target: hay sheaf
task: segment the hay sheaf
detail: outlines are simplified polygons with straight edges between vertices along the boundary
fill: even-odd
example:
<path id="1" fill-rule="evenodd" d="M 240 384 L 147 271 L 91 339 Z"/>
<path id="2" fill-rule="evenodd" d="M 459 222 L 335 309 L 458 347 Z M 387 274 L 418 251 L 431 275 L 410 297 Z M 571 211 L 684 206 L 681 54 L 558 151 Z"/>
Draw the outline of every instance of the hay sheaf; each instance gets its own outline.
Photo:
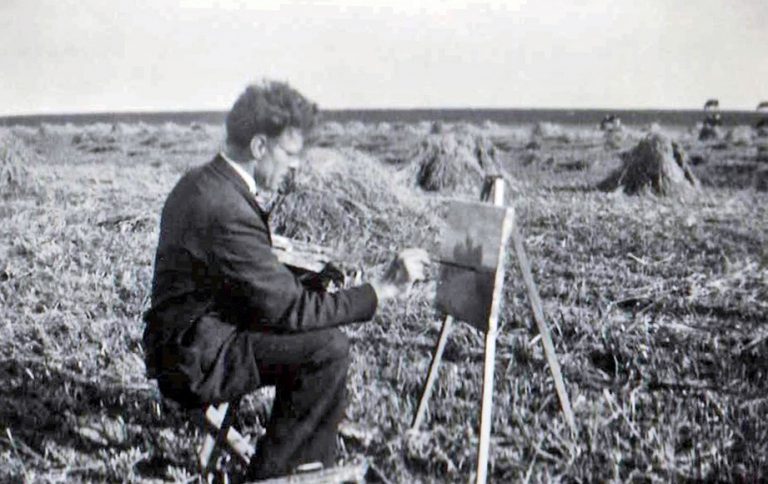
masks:
<path id="1" fill-rule="evenodd" d="M 496 151 L 494 146 L 487 137 L 456 133 L 441 133 L 431 135 L 424 139 L 412 158 L 412 166 L 417 167 L 416 184 L 423 189 L 429 191 L 442 191 L 448 189 L 467 188 L 472 191 L 477 191 L 486 175 L 499 174 L 499 168 L 496 158 Z"/>
<path id="2" fill-rule="evenodd" d="M 30 164 L 35 162 L 38 158 L 37 154 L 27 146 L 25 142 L 11 132 L 3 131 L 0 134 L 0 196 L 5 199 L 13 197 L 29 195 L 37 193 L 39 185 L 30 169 Z"/>
<path id="3" fill-rule="evenodd" d="M 603 138 L 605 146 L 612 149 L 619 149 L 622 147 L 622 143 L 628 138 L 628 134 L 624 129 L 620 127 L 616 129 L 606 130 L 603 131 Z"/>
<path id="4" fill-rule="evenodd" d="M 326 246 L 345 256 L 349 263 L 376 263 L 390 256 L 401 240 L 412 240 L 414 245 L 430 238 L 431 222 L 424 222 L 430 215 L 411 201 L 406 188 L 398 185 L 394 170 L 389 169 L 372 157 L 352 148 L 337 149 L 323 148 L 312 148 L 307 154 L 306 167 L 298 174 L 295 189 L 287 196 L 273 214 L 271 224 L 276 233 L 292 238 Z"/>
<path id="5" fill-rule="evenodd" d="M 574 140 L 572 133 L 565 130 L 558 124 L 547 122 L 539 122 L 532 128 L 531 137 L 535 139 L 543 139 L 557 141 L 564 143 L 569 143 Z"/>
<path id="6" fill-rule="evenodd" d="M 660 133 L 650 133 L 643 139 L 630 151 L 622 155 L 623 165 L 597 185 L 599 189 L 609 191 L 621 189 L 628 195 L 647 193 L 651 193 L 662 196 L 689 193 L 698 191 L 700 184 L 690 168 L 687 155 L 679 145 Z"/>
<path id="7" fill-rule="evenodd" d="M 725 137 L 725 141 L 726 141 L 730 144 L 737 146 L 750 146 L 753 141 L 753 136 L 752 129 L 747 126 L 737 126 L 728 131 Z"/>

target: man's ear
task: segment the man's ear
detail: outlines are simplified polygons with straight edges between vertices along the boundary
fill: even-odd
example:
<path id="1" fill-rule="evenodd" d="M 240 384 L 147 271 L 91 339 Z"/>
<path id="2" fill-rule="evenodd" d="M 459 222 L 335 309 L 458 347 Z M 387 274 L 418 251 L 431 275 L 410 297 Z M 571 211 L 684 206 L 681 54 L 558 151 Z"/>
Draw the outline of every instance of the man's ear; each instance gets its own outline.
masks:
<path id="1" fill-rule="evenodd" d="M 265 136 L 261 135 L 254 135 L 251 140 L 250 144 L 250 148 L 252 156 L 257 160 L 261 160 L 264 156 L 266 152 L 267 145 L 267 141 Z"/>

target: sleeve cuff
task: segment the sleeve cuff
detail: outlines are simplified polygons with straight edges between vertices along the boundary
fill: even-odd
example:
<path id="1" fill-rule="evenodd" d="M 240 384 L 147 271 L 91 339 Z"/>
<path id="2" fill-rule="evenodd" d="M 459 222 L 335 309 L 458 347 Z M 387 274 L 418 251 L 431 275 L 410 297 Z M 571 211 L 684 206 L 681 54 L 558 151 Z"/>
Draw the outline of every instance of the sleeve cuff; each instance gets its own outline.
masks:
<path id="1" fill-rule="evenodd" d="M 375 290 L 371 284 L 366 283 L 362 285 L 355 287 L 349 289 L 349 300 L 352 301 L 356 321 L 367 321 L 373 318 L 374 315 L 378 306 L 378 298 Z"/>

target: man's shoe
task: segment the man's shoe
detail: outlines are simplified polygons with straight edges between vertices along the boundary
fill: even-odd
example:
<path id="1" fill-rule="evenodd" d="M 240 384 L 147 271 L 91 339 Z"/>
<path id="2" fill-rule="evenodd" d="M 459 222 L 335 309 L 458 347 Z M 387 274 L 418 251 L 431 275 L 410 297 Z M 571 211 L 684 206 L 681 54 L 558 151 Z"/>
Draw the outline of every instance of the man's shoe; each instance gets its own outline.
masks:
<path id="1" fill-rule="evenodd" d="M 322 462 L 317 461 L 315 462 L 305 463 L 300 465 L 296 467 L 294 473 L 298 474 L 303 473 L 315 472 L 323 470 L 324 466 Z"/>

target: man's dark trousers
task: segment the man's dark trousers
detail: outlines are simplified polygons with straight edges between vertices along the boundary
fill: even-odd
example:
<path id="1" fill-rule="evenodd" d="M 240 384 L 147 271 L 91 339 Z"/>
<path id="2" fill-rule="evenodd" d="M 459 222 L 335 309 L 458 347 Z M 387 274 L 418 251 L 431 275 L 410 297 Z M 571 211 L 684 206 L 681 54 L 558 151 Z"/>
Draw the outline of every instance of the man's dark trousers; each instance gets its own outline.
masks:
<path id="1" fill-rule="evenodd" d="M 287 474 L 300 464 L 318 461 L 329 467 L 334 464 L 336 449 L 336 433 L 338 425 L 343 416 L 346 403 L 346 377 L 349 364 L 349 343 L 347 337 L 339 330 L 335 328 L 296 334 L 282 334 L 251 332 L 243 333 L 243 338 L 257 349 L 256 359 L 263 385 L 275 385 L 276 394 L 265 436 L 259 442 L 256 455 L 249 470 L 249 477 L 255 479 Z"/>

